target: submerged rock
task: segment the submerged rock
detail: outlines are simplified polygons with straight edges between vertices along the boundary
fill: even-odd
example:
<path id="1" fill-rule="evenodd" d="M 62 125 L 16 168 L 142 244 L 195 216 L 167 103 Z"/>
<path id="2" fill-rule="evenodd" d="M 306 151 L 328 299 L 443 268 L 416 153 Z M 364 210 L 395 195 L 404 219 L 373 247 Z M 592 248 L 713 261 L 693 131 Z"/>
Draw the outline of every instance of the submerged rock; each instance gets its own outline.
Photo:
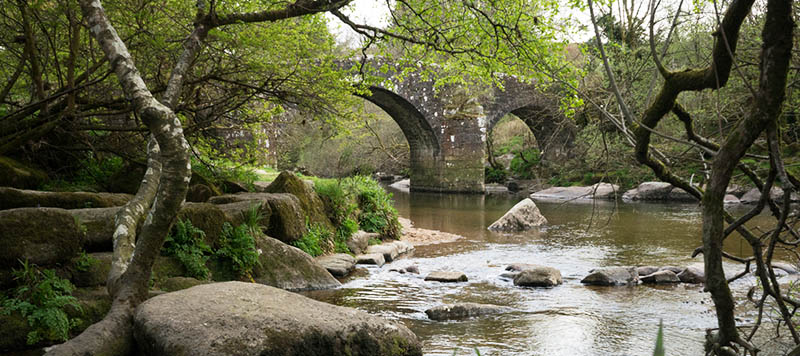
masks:
<path id="1" fill-rule="evenodd" d="M 705 282 L 705 277 L 704 272 L 702 269 L 694 267 L 688 267 L 680 272 L 677 276 L 681 282 L 685 283 L 696 284 L 700 284 Z"/>
<path id="2" fill-rule="evenodd" d="M 529 197 L 519 202 L 507 212 L 503 216 L 488 227 L 489 231 L 512 232 L 525 231 L 542 225 L 547 224 L 547 220 L 541 213 L 535 203 Z"/>
<path id="3" fill-rule="evenodd" d="M 432 272 L 425 277 L 424 281 L 453 282 L 464 282 L 469 281 L 467 277 L 463 272 L 451 271 L 435 271 L 437 272 Z"/>
<path id="4" fill-rule="evenodd" d="M 202 285 L 152 298 L 138 306 L 134 316 L 134 333 L 138 347 L 144 354 L 181 356 L 186 355 L 266 355 L 299 356 L 322 355 L 341 356 L 422 355 L 421 346 L 415 335 L 403 325 L 382 319 L 357 310 L 316 301 L 301 295 L 262 285 L 238 282 L 227 282 Z"/>
<path id="5" fill-rule="evenodd" d="M 562 284 L 562 279 L 560 271 L 551 267 L 538 266 L 523 270 L 516 275 L 513 280 L 514 284 L 518 286 L 541 287 L 551 287 Z"/>
<path id="6" fill-rule="evenodd" d="M 638 274 L 635 267 L 606 267 L 592 270 L 589 275 L 584 278 L 580 283 L 591 285 L 609 286 L 626 285 L 636 285 L 638 282 Z"/>
<path id="7" fill-rule="evenodd" d="M 512 311 L 511 308 L 495 305 L 472 303 L 459 303 L 455 304 L 443 305 L 431 308 L 425 311 L 425 312 L 429 319 L 434 320 L 438 320 L 461 319 L 486 315 L 506 313 Z"/>
<path id="8" fill-rule="evenodd" d="M 356 260 L 353 256 L 342 253 L 338 253 L 336 254 L 322 256 L 315 258 L 317 262 L 335 277 L 342 277 L 346 276 L 355 268 Z"/>
<path id="9" fill-rule="evenodd" d="M 642 277 L 640 279 L 642 283 L 651 284 L 659 284 L 676 283 L 680 283 L 681 281 L 675 273 L 669 270 L 661 270 Z"/>
<path id="10" fill-rule="evenodd" d="M 538 191 L 530 195 L 530 198 L 544 200 L 579 200 L 602 199 L 614 199 L 620 194 L 618 186 L 607 183 L 598 183 L 591 186 L 577 187 L 553 187 Z"/>
<path id="11" fill-rule="evenodd" d="M 660 267 L 654 266 L 639 266 L 641 267 L 637 267 L 637 275 L 641 277 L 642 276 L 644 276 L 649 275 L 658 271 Z"/>

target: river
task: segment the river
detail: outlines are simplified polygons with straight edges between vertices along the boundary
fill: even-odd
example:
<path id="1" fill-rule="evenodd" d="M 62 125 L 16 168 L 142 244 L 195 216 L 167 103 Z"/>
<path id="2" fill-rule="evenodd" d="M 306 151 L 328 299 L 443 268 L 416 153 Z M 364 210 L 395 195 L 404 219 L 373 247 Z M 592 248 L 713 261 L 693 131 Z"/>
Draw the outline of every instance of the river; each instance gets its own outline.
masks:
<path id="1" fill-rule="evenodd" d="M 691 252 L 702 243 L 700 209 L 696 204 L 594 203 L 536 203 L 549 222 L 546 228 L 518 234 L 496 234 L 485 229 L 522 198 L 510 196 L 452 195 L 393 192 L 399 215 L 411 219 L 415 226 L 458 234 L 467 237 L 456 242 L 417 247 L 414 255 L 377 268 L 368 268 L 345 281 L 340 289 L 311 293 L 312 297 L 335 304 L 358 308 L 372 314 L 402 322 L 419 336 L 426 355 L 475 355 L 475 347 L 483 355 L 652 355 L 659 322 L 663 320 L 667 353 L 673 355 L 702 355 L 705 329 L 715 327 L 716 321 L 710 296 L 698 285 L 681 284 L 664 286 L 639 285 L 634 287 L 593 287 L 581 285 L 580 280 L 596 267 L 641 265 L 672 266 L 702 265 L 702 255 L 691 259 Z M 509 263 L 531 263 L 555 267 L 561 271 L 565 283 L 553 288 L 521 288 L 499 277 Z M 439 322 L 429 320 L 423 311 L 433 306 L 454 302 L 473 302 L 510 306 L 516 311 L 507 314 L 456 321 Z M 439 270 L 465 271 L 469 282 L 452 284 L 423 281 L 425 274 Z M 748 248 L 738 237 L 731 237 L 725 247 L 730 253 L 743 254 Z M 752 277 L 732 283 L 735 294 L 741 297 L 755 281 Z M 399 274 L 388 270 L 413 264 L 419 266 L 420 274 Z M 742 270 L 741 266 L 726 262 L 726 270 Z M 741 313 L 741 322 L 748 323 L 753 313 Z"/>

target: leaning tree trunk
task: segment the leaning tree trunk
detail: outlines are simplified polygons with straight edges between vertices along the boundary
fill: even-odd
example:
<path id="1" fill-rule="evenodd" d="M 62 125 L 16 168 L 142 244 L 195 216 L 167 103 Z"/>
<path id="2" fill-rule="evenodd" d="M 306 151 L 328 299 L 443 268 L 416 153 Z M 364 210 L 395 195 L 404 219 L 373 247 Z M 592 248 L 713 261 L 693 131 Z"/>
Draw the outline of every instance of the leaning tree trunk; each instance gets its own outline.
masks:
<path id="1" fill-rule="evenodd" d="M 92 35 L 99 43 L 120 83 L 127 98 L 131 100 L 134 108 L 150 131 L 153 139 L 148 149 L 148 170 L 136 197 L 122 209 L 117 218 L 117 227 L 114 235 L 115 253 L 112 273 L 109 278 L 109 290 L 114 298 L 111 309 L 104 319 L 88 328 L 77 337 L 53 348 L 47 355 L 123 355 L 129 353 L 133 346 L 132 337 L 132 317 L 135 307 L 146 299 L 152 266 L 186 195 L 190 176 L 189 146 L 184 137 L 180 121 L 171 109 L 155 99 L 144 83 L 125 45 L 109 22 L 99 0 L 80 0 L 83 16 L 87 21 Z M 138 222 L 145 212 L 147 217 L 137 238 L 135 238 Z"/>

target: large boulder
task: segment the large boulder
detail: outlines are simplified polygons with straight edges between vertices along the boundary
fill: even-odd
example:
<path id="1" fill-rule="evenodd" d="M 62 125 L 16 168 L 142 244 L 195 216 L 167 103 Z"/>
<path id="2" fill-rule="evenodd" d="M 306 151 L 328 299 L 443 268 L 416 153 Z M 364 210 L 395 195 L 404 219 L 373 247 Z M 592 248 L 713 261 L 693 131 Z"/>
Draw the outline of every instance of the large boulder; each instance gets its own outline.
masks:
<path id="1" fill-rule="evenodd" d="M 499 314 L 509 312 L 513 309 L 507 307 L 494 305 L 474 303 L 459 303 L 457 304 L 443 305 L 431 308 L 425 311 L 425 312 L 429 319 L 434 320 L 441 320 L 462 319 L 486 315 Z"/>
<path id="2" fill-rule="evenodd" d="M 534 202 L 530 198 L 526 198 L 518 203 L 499 219 L 490 225 L 488 229 L 492 231 L 507 232 L 512 232 L 525 231 L 542 225 L 547 224 L 547 219 L 543 216 Z"/>
<path id="3" fill-rule="evenodd" d="M 265 190 L 266 193 L 288 193 L 297 197 L 304 212 L 310 223 L 315 224 L 320 224 L 331 230 L 334 230 L 331 222 L 325 212 L 325 206 L 322 200 L 313 189 L 313 187 L 292 173 L 283 170 L 276 178 Z"/>
<path id="4" fill-rule="evenodd" d="M 248 200 L 222 204 L 214 205 L 224 213 L 226 220 L 234 226 L 237 226 L 247 222 L 250 217 L 250 214 L 256 213 L 258 218 L 258 223 L 262 228 L 262 230 L 267 230 L 270 225 L 270 219 L 272 215 L 272 211 L 268 202 L 256 200 Z"/>
<path id="5" fill-rule="evenodd" d="M 592 186 L 574 187 L 553 187 L 538 191 L 530 195 L 530 198 L 541 200 L 576 200 L 599 199 L 615 199 L 620 194 L 619 190 L 619 186 L 606 183 L 598 183 Z"/>
<path id="6" fill-rule="evenodd" d="M 253 204 L 262 203 L 262 212 L 269 212 L 268 225 L 265 230 L 267 234 L 287 243 L 290 243 L 299 239 L 307 232 L 306 223 L 304 212 L 299 200 L 295 195 L 286 193 L 273 194 L 267 193 L 241 193 L 214 197 L 209 199 L 209 203 L 220 205 L 225 205 L 238 202 L 249 202 L 246 204 L 240 205 L 239 208 L 248 208 Z M 236 210 L 232 208 L 231 213 Z"/>
<path id="7" fill-rule="evenodd" d="M 110 251 L 113 249 L 112 238 L 115 227 L 115 219 L 120 207 L 113 207 L 109 208 L 72 209 L 68 211 L 78 223 L 81 229 L 85 232 L 84 245 L 84 249 L 91 252 L 100 251 Z"/>
<path id="8" fill-rule="evenodd" d="M 190 221 L 193 226 L 202 230 L 205 234 L 205 241 L 207 245 L 215 247 L 222 234 L 222 229 L 223 225 L 227 220 L 226 214 L 216 205 L 208 203 L 194 203 L 188 202 L 183 204 L 177 216 L 180 220 Z"/>
<path id="9" fill-rule="evenodd" d="M 7 157 L 0 157 L 0 186 L 13 187 L 23 189 L 33 189 L 37 188 L 42 184 L 46 182 L 47 178 L 46 173 L 40 170 L 26 165 L 22 163 Z"/>
<path id="10" fill-rule="evenodd" d="M 323 256 L 315 258 L 316 262 L 318 263 L 334 276 L 337 277 L 345 277 L 354 269 L 357 261 L 353 256 L 342 253 L 335 254 Z"/>
<path id="11" fill-rule="evenodd" d="M 0 211 L 0 247 L 0 267 L 6 268 L 13 267 L 18 267 L 20 260 L 43 266 L 47 266 L 66 262 L 77 255 L 82 246 L 83 232 L 71 214 L 67 210 L 55 208 L 20 208 Z"/>
<path id="12" fill-rule="evenodd" d="M 260 251 L 259 260 L 260 264 L 255 267 L 252 273 L 252 277 L 256 282 L 284 289 L 297 291 L 302 290 L 311 290 L 328 289 L 337 287 L 341 284 L 323 267 L 318 263 L 311 256 L 299 249 L 285 244 L 278 240 L 267 236 L 257 236 L 256 241 L 256 247 Z"/>
<path id="13" fill-rule="evenodd" d="M 23 190 L 5 187 L 0 187 L 0 210 L 28 207 L 51 207 L 67 209 L 96 208 L 103 208 L 121 206 L 128 202 L 133 197 L 127 194 L 105 193 L 75 192 L 52 192 L 28 190 Z"/>
<path id="14" fill-rule="evenodd" d="M 262 285 L 238 282 L 227 282 L 202 285 L 152 298 L 138 306 L 134 316 L 134 333 L 138 347 L 143 354 L 180 356 L 195 355 L 253 355 L 296 356 L 324 355 L 339 356 L 422 355 L 421 347 L 415 335 L 401 324 L 385 320 L 354 309 L 319 302 L 297 294 Z"/>
<path id="15" fill-rule="evenodd" d="M 553 287 L 562 284 L 562 279 L 560 271 L 552 267 L 536 266 L 531 268 L 525 269 L 518 273 L 513 279 L 514 285 L 532 287 Z"/>
<path id="16" fill-rule="evenodd" d="M 592 270 L 581 282 L 581 283 L 589 285 L 612 286 L 623 285 L 636 285 L 638 282 L 638 273 L 635 267 L 607 267 Z"/>
<path id="17" fill-rule="evenodd" d="M 673 188 L 671 184 L 664 182 L 643 182 L 638 187 L 628 191 L 623 194 L 623 200 L 660 201 L 667 200 Z"/>
<path id="18" fill-rule="evenodd" d="M 761 196 L 761 192 L 757 188 L 753 188 L 740 197 L 740 202 L 746 204 L 755 204 L 760 200 Z M 772 187 L 770 191 L 770 199 L 776 202 L 779 202 L 783 200 L 785 194 L 782 188 L 776 187 Z M 792 202 L 796 202 L 800 200 L 800 196 L 798 196 L 797 192 L 793 192 L 790 197 Z"/>

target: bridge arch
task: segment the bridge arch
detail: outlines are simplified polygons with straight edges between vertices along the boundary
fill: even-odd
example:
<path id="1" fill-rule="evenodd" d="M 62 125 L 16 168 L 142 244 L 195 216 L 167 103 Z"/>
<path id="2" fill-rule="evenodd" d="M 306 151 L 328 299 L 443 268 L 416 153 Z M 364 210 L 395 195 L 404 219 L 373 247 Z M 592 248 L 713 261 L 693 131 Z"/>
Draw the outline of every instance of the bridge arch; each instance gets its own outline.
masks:
<path id="1" fill-rule="evenodd" d="M 369 94 L 360 94 L 359 96 L 381 108 L 397 123 L 409 144 L 410 155 L 409 159 L 410 167 L 411 186 L 413 190 L 432 190 L 437 191 L 442 189 L 436 183 L 439 179 L 442 151 L 439 139 L 425 116 L 411 103 L 401 96 L 381 87 L 371 86 Z"/>

